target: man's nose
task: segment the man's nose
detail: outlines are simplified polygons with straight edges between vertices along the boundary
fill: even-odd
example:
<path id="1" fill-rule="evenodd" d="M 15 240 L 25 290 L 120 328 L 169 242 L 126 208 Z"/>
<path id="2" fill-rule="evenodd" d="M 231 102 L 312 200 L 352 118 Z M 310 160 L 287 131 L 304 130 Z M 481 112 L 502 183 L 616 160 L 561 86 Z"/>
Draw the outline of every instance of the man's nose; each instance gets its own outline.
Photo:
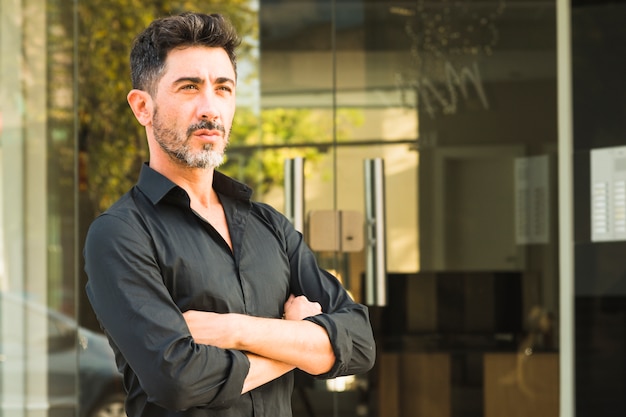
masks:
<path id="1" fill-rule="evenodd" d="M 198 111 L 198 118 L 203 119 L 213 120 L 217 118 L 219 114 L 217 107 L 217 98 L 215 93 L 211 90 L 209 90 L 200 95 L 199 100 L 197 111 Z"/>

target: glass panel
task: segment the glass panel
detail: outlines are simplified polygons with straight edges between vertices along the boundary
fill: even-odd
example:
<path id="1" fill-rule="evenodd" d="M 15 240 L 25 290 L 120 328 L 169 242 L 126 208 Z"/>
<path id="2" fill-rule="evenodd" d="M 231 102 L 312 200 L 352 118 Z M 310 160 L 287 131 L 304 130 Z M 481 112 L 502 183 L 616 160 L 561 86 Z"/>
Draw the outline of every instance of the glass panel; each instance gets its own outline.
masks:
<path id="1" fill-rule="evenodd" d="M 263 169 L 259 174 L 267 184 L 278 185 L 272 191 L 270 187 L 255 190 L 256 197 L 279 208 L 284 207 L 282 163 L 287 158 L 302 157 L 306 159 L 305 170 L 307 174 L 322 169 L 326 180 L 321 189 L 315 190 L 305 187 L 306 212 L 320 208 L 332 208 L 332 199 L 324 201 L 321 207 L 316 206 L 317 202 L 309 197 L 315 192 L 332 196 L 332 170 L 321 166 L 321 160 L 332 153 L 332 145 L 336 139 L 333 122 L 334 114 L 332 88 L 334 81 L 333 75 L 332 24 L 332 10 L 330 1 L 275 1 L 262 1 L 259 14 L 261 54 L 259 58 L 262 126 L 259 143 L 264 151 L 259 159 L 263 161 L 272 160 L 276 162 L 276 170 Z"/>
<path id="2" fill-rule="evenodd" d="M 77 342 L 82 335 L 75 321 L 76 258 L 75 211 L 74 56 L 74 16 L 72 4 L 50 1 L 32 1 L 24 4 L 0 0 L 0 56 L 0 191 L 2 197 L 0 241 L 0 415 L 63 416 L 74 415 L 80 406 L 77 384 L 83 350 Z"/>
<path id="3" fill-rule="evenodd" d="M 397 409 L 400 416 L 421 414 L 449 416 L 535 414 L 558 415 L 558 357 L 555 315 L 558 310 L 556 208 L 556 65 L 554 5 L 550 2 L 418 2 L 392 6 L 381 2 L 371 3 L 371 21 L 365 28 L 376 27 L 377 36 L 371 36 L 371 50 L 389 48 L 386 64 L 372 79 L 394 79 L 406 105 L 417 112 L 417 150 L 419 154 L 417 205 L 419 244 L 419 268 L 409 275 L 390 266 L 390 306 L 382 314 L 383 365 L 390 364 L 378 384 L 395 383 L 399 386 L 397 397 L 383 396 L 380 410 Z M 404 191 L 388 189 L 388 195 Z"/>
<path id="4" fill-rule="evenodd" d="M 626 321 L 626 270 L 623 260 L 626 244 L 623 231 L 624 141 L 624 116 L 626 112 L 626 83 L 623 75 L 626 70 L 626 34 L 623 29 L 626 1 L 606 1 L 596 2 L 577 0 L 571 2 L 572 58 L 574 136 L 574 260 L 575 376 L 575 409 L 577 415 L 611 415 L 626 405 L 626 401 L 621 393 L 626 389 L 625 369 L 626 365 L 622 352 L 626 347 L 624 328 Z M 597 193 L 603 190 L 603 197 Z"/>
<path id="5" fill-rule="evenodd" d="M 13 16 L 22 16 L 22 10 L 17 5 L 3 1 L 0 5 L 2 23 L 0 27 L 0 135 L 0 189 L 2 193 L 2 202 L 0 230 L 0 247 L 3 251 L 0 255 L 0 345 L 0 411 L 22 412 L 28 399 L 26 392 L 26 379 L 27 365 L 26 360 L 27 333 L 30 329 L 26 327 L 26 314 L 23 309 L 15 309 L 5 301 L 6 294 L 14 288 L 19 291 L 25 284 L 25 255 L 22 243 L 25 239 L 24 220 L 24 157 L 23 147 L 25 139 L 23 130 L 24 110 L 24 95 L 21 78 L 24 70 L 20 65 L 23 53 L 22 36 L 26 29 Z M 45 342 L 35 359 L 41 362 L 45 359 Z M 40 404 L 45 401 L 44 395 L 39 394 L 37 399 Z M 45 381 L 46 377 L 39 372 L 39 379 Z M 38 390 L 45 390 L 45 385 Z M 38 319 L 40 325 L 44 322 Z"/>
<path id="6" fill-rule="evenodd" d="M 47 274 L 48 288 L 46 317 L 48 332 L 48 394 L 50 405 L 48 416 L 68 416 L 87 406 L 79 400 L 79 380 L 83 374 L 94 374 L 93 381 L 101 376 L 110 377 L 111 373 L 103 374 L 92 357 L 96 342 L 90 337 L 91 345 L 81 344 L 80 339 L 88 337 L 77 325 L 76 274 L 77 257 L 76 226 L 76 144 L 75 123 L 76 119 L 75 96 L 75 19 L 73 6 L 61 1 L 47 2 L 46 21 L 41 26 L 46 28 L 47 50 L 47 96 L 48 116 L 46 129 L 47 147 L 47 171 L 46 176 L 48 209 L 47 218 Z M 95 384 L 85 380 L 83 388 L 88 391 L 82 398 L 89 398 L 103 394 Z"/>
<path id="7" fill-rule="evenodd" d="M 338 133 L 334 121 L 337 116 L 334 102 L 333 87 L 335 83 L 333 37 L 334 12 L 331 1 L 300 1 L 273 0 L 260 2 L 260 70 L 261 103 L 263 127 L 261 135 L 262 151 L 259 155 L 261 160 L 272 159 L 283 165 L 285 158 L 304 157 L 304 203 L 305 219 L 313 213 L 331 212 L 336 208 L 334 167 L 336 159 L 334 144 L 338 141 Z M 318 381 L 303 373 L 296 371 L 293 407 L 294 416 L 314 416 L 344 414 L 341 401 L 343 388 L 330 388 L 326 381 Z M 259 198 L 280 209 L 285 209 L 283 182 L 276 181 L 273 188 Z M 325 267 L 337 273 L 344 264 L 344 260 L 331 251 L 320 254 L 319 262 Z M 264 170 L 260 175 L 270 181 L 277 178 L 283 179 L 282 172 Z M 332 381 L 338 384 L 352 384 L 350 380 Z M 310 221 L 305 220 L 305 230 Z M 305 239 L 309 233 L 304 231 Z"/>
<path id="8" fill-rule="evenodd" d="M 296 409 L 296 415 L 328 415 L 341 409 L 340 415 L 431 416 L 496 416 L 522 414 L 558 415 L 558 263 L 556 187 L 556 57 L 555 4 L 551 1 L 384 2 L 375 0 L 343 2 L 261 2 L 261 23 L 262 101 L 264 105 L 296 106 L 320 113 L 332 105 L 333 142 L 327 153 L 307 165 L 305 205 L 310 220 L 305 235 L 312 247 L 317 234 L 329 233 L 321 211 L 364 213 L 363 160 L 379 156 L 385 159 L 388 306 L 370 308 L 377 332 L 380 351 L 376 370 L 346 390 L 359 395 L 332 396 L 336 404 L 323 410 L 318 400 Z M 330 259 L 356 298 L 363 299 L 364 250 L 346 251 L 332 247 L 316 249 L 321 261 Z M 309 397 L 323 399 L 326 386 L 317 383 L 304 388 Z M 295 397 L 296 405 L 308 403 Z"/>

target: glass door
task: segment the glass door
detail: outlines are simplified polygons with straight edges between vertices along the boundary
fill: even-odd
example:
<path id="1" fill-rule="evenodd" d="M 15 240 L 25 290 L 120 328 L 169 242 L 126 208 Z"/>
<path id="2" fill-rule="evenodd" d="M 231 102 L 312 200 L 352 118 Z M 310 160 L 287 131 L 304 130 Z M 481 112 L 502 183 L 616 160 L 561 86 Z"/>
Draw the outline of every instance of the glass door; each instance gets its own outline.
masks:
<path id="1" fill-rule="evenodd" d="M 490 416 L 558 415 L 559 389 L 557 195 L 556 14 L 554 1 L 427 1 L 393 2 L 366 0 L 349 1 L 260 1 L 260 57 L 261 113 L 272 126 L 295 126 L 299 129 L 265 147 L 264 153 L 281 149 L 283 158 L 305 158 L 305 236 L 325 266 L 336 271 L 356 299 L 369 304 L 378 344 L 378 362 L 370 374 L 328 383 L 304 377 L 294 393 L 294 416 Z M 368 302 L 366 274 L 368 244 L 364 162 L 376 158 L 384 160 L 386 273 L 386 303 Z M 338 242 L 345 234 L 336 219 L 363 226 L 347 247 Z M 263 196 L 280 207 L 283 198 L 280 189 Z M 325 240 L 329 230 L 336 230 L 330 243 Z"/>

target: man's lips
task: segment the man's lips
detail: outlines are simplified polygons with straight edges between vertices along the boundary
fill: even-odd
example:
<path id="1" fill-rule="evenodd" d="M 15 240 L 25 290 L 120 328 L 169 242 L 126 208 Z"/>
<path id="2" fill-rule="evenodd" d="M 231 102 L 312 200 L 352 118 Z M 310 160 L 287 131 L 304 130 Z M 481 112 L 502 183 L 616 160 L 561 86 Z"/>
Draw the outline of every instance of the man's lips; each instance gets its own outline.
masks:
<path id="1" fill-rule="evenodd" d="M 220 138 L 223 136 L 221 131 L 217 130 L 213 130 L 201 129 L 193 132 L 193 135 L 198 137 L 211 139 L 212 140 L 216 138 Z"/>

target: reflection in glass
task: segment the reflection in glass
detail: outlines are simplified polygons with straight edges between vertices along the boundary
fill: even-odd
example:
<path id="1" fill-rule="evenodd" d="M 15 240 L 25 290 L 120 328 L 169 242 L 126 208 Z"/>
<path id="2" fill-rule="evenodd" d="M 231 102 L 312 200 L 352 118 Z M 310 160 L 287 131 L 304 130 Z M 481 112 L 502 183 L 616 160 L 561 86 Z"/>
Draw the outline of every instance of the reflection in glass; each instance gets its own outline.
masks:
<path id="1" fill-rule="evenodd" d="M 378 372 L 370 381 L 364 415 L 470 415 L 501 416 L 522 409 L 531 414 L 554 414 L 558 403 L 558 342 L 554 337 L 558 324 L 558 247 L 556 237 L 556 69 L 555 4 L 549 1 L 527 2 L 497 0 L 485 2 L 421 1 L 398 3 L 372 1 L 340 2 L 310 1 L 261 1 L 261 93 L 263 111 L 292 108 L 324 113 L 333 126 L 326 140 L 328 148 L 317 142 L 321 158 L 306 167 L 306 211 L 317 224 L 320 212 L 364 211 L 362 160 L 383 157 L 385 165 L 389 307 L 371 309 L 372 316 L 380 322 Z M 326 266 L 336 271 L 357 298 L 363 296 L 364 252 L 318 251 L 317 255 Z M 353 416 L 360 401 L 345 396 L 334 409 Z M 310 395 L 323 398 L 317 386 L 305 388 Z M 317 240 L 320 228 L 311 230 L 311 222 L 306 230 Z M 298 139 L 285 138 L 278 146 L 298 143 Z M 358 117 L 350 120 L 340 116 L 345 110 Z"/>

